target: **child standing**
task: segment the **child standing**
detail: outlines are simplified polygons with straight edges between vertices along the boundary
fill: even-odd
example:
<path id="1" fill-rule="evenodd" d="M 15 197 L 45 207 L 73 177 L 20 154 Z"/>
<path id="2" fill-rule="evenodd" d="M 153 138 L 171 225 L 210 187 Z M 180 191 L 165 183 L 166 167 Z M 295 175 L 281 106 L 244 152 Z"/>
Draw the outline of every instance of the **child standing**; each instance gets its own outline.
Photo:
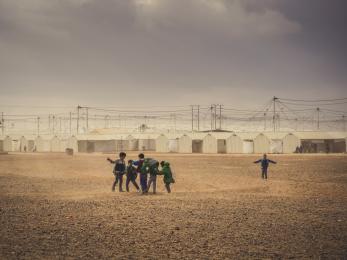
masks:
<path id="1" fill-rule="evenodd" d="M 140 190 L 138 184 L 136 182 L 137 174 L 136 170 L 133 165 L 133 160 L 129 160 L 128 163 L 126 177 L 126 191 L 129 192 L 129 184 L 130 182 L 134 185 L 138 192 Z"/>
<path id="2" fill-rule="evenodd" d="M 171 193 L 170 183 L 175 183 L 175 181 L 172 176 L 172 172 L 170 167 L 170 163 L 169 162 L 161 161 L 160 165 L 161 165 L 162 168 L 161 171 L 157 174 L 165 176 L 163 178 L 163 179 L 165 186 L 166 189 L 168 193 Z"/>
<path id="3" fill-rule="evenodd" d="M 255 163 L 261 163 L 262 175 L 262 179 L 268 180 L 267 179 L 267 170 L 270 162 L 271 163 L 276 164 L 276 162 L 269 159 L 267 159 L 267 155 L 265 154 L 264 154 L 262 159 L 260 159 L 254 162 Z"/>
<path id="4" fill-rule="evenodd" d="M 142 193 L 146 193 L 147 191 L 147 175 L 146 168 L 145 166 L 143 170 L 143 168 L 145 159 L 144 159 L 145 157 L 143 153 L 140 153 L 138 156 L 139 160 L 133 163 L 137 170 L 138 175 L 139 173 L 140 178 L 140 182 Z"/>
<path id="5" fill-rule="evenodd" d="M 122 186 L 123 182 L 123 176 L 125 172 L 126 168 L 125 162 L 126 154 L 127 153 L 121 152 L 119 155 L 119 159 L 115 160 L 114 161 L 109 158 L 106 159 L 111 163 L 116 165 L 115 166 L 113 172 L 115 176 L 115 180 L 112 186 L 112 191 L 115 191 L 115 188 L 118 182 L 119 182 L 119 192 L 123 192 Z"/>
<path id="6" fill-rule="evenodd" d="M 152 161 L 149 167 L 149 171 L 150 177 L 148 183 L 147 191 L 149 191 L 151 184 L 153 184 L 153 194 L 156 194 L 156 181 L 159 170 L 158 168 L 159 166 L 159 162 L 157 161 Z"/>

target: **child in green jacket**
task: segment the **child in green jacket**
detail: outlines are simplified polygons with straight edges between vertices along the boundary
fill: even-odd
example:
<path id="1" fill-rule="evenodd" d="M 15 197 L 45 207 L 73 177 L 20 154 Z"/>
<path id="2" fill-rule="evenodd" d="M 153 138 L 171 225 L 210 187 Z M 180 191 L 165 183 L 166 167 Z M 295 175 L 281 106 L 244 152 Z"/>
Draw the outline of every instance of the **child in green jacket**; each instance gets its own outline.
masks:
<path id="1" fill-rule="evenodd" d="M 170 163 L 168 162 L 162 161 L 160 164 L 162 168 L 160 172 L 157 174 L 165 176 L 163 178 L 163 179 L 165 186 L 166 189 L 168 193 L 171 193 L 170 183 L 175 183 L 175 181 L 172 176 L 172 172 L 170 167 Z"/>

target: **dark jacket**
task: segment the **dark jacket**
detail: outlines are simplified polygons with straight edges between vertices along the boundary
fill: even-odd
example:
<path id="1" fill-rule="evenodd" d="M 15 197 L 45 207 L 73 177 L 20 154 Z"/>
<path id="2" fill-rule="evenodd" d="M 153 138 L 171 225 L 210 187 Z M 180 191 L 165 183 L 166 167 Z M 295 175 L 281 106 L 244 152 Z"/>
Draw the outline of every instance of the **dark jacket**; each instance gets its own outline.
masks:
<path id="1" fill-rule="evenodd" d="M 268 168 L 270 162 L 271 163 L 276 164 L 276 162 L 269 159 L 260 159 L 254 162 L 255 163 L 261 163 L 261 168 L 266 169 Z"/>
<path id="2" fill-rule="evenodd" d="M 137 172 L 135 168 L 131 165 L 132 166 L 127 166 L 126 173 L 127 171 L 126 175 L 128 179 L 135 180 L 137 177 Z"/>

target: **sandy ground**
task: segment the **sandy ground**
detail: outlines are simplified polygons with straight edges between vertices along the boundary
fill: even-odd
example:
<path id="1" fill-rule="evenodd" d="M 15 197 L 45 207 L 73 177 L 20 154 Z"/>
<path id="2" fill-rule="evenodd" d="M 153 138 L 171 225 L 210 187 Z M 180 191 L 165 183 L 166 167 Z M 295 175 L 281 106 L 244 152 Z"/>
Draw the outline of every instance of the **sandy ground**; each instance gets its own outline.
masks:
<path id="1" fill-rule="evenodd" d="M 143 196 L 136 193 L 133 187 L 130 193 L 110 192 L 113 179 L 112 166 L 104 160 L 109 155 L 77 155 L 70 157 L 64 154 L 10 154 L 0 156 L 0 259 L 55 258 L 179 259 L 250 259 L 306 258 L 347 259 L 347 155 L 295 155 L 291 156 L 279 155 L 269 156 L 279 164 L 270 166 L 268 182 L 261 180 L 259 166 L 251 163 L 259 156 L 227 156 L 152 154 L 148 156 L 171 161 L 174 170 L 176 182 L 173 186 L 173 194 L 165 193 L 161 176 L 158 181 L 159 194 Z M 135 154 L 127 157 L 135 158 Z"/>

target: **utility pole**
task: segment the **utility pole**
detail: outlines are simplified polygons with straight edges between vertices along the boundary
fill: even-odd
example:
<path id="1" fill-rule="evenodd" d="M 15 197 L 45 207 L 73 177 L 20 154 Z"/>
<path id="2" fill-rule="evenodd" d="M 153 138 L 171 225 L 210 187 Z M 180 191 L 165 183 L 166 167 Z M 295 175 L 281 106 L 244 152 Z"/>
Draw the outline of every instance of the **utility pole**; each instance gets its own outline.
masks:
<path id="1" fill-rule="evenodd" d="M 79 119 L 80 113 L 79 112 L 81 107 L 78 105 L 77 108 L 77 131 L 76 131 L 78 135 L 79 131 Z"/>
<path id="2" fill-rule="evenodd" d="M 211 112 L 211 117 L 210 115 L 211 121 L 211 132 L 213 129 L 213 106 L 212 104 L 210 108 Z"/>
<path id="3" fill-rule="evenodd" d="M 59 133 L 61 136 L 62 128 L 62 119 L 63 118 L 59 117 Z"/>
<path id="4" fill-rule="evenodd" d="M 52 126 L 53 132 L 53 136 L 55 133 L 55 117 L 53 114 L 52 119 L 53 123 Z"/>
<path id="5" fill-rule="evenodd" d="M 88 111 L 88 107 L 86 107 L 86 124 L 87 132 L 89 132 L 89 120 Z"/>
<path id="6" fill-rule="evenodd" d="M 195 106 L 191 105 L 191 110 L 192 108 L 191 113 L 191 130 L 193 133 L 194 129 L 194 107 Z"/>
<path id="7" fill-rule="evenodd" d="M 70 111 L 69 116 L 69 131 L 71 137 L 72 131 L 72 114 Z"/>
<path id="8" fill-rule="evenodd" d="M 51 116 L 49 113 L 48 118 L 48 127 L 49 131 L 48 131 L 50 135 L 51 131 Z"/>
<path id="9" fill-rule="evenodd" d="M 198 131 L 200 131 L 200 105 L 198 105 L 198 119 L 197 117 L 198 125 Z"/>
<path id="10" fill-rule="evenodd" d="M 276 129 L 276 101 L 278 98 L 274 96 L 273 99 L 273 130 L 275 133 Z"/>
<path id="11" fill-rule="evenodd" d="M 4 125 L 4 121 L 5 123 L 4 118 L 4 113 L 2 112 L 1 124 L 2 130 L 2 135 L 4 135 L 5 126 Z"/>
<path id="12" fill-rule="evenodd" d="M 222 106 L 220 103 L 219 108 L 220 111 L 219 112 L 219 128 L 221 131 L 222 127 Z"/>
<path id="13" fill-rule="evenodd" d="M 321 128 L 320 127 L 320 108 L 319 107 L 316 109 L 317 113 L 317 129 Z"/>
<path id="14" fill-rule="evenodd" d="M 39 137 L 40 133 L 40 117 L 37 117 L 37 134 Z"/>
<path id="15" fill-rule="evenodd" d="M 215 103 L 214 108 L 214 130 L 218 129 L 217 128 L 217 106 Z"/>

